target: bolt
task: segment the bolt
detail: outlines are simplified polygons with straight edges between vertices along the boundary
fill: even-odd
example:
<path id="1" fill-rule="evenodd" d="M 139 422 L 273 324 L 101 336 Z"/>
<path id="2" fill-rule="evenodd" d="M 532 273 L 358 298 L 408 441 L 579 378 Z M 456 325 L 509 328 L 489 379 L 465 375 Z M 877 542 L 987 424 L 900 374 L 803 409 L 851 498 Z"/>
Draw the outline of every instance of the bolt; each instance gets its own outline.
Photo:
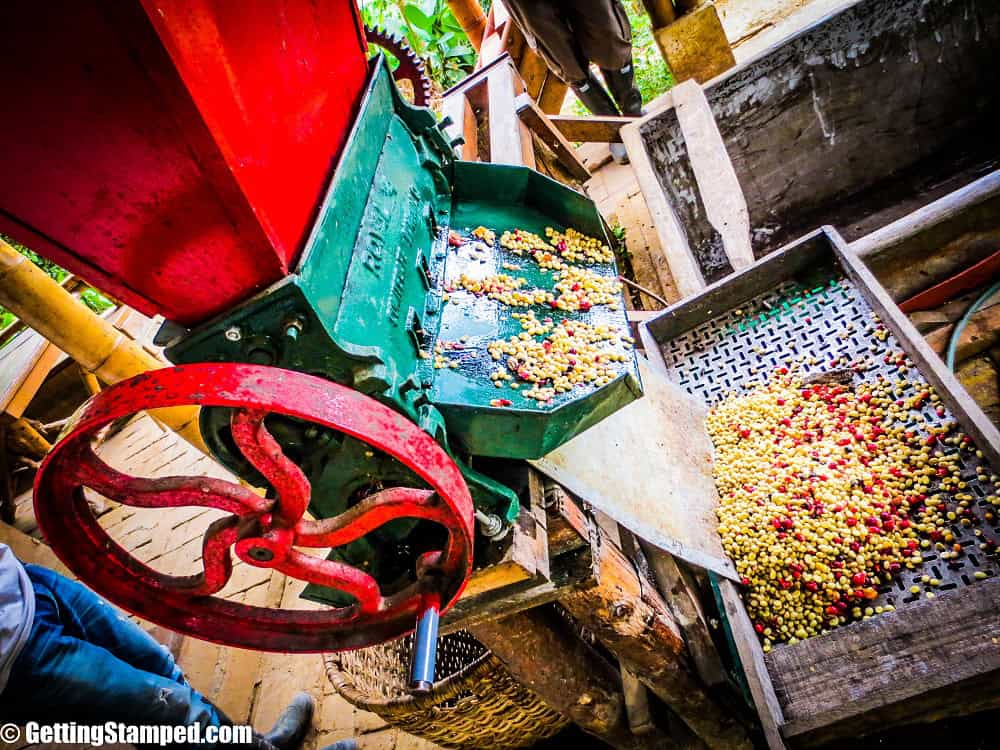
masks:
<path id="1" fill-rule="evenodd" d="M 476 510 L 475 515 L 479 523 L 479 531 L 486 537 L 492 541 L 496 541 L 503 538 L 508 533 L 509 529 L 500 517 L 494 514 L 486 513 L 480 510 Z"/>
<path id="2" fill-rule="evenodd" d="M 248 551 L 248 555 L 255 560 L 259 562 L 268 562 L 274 559 L 274 553 L 269 549 L 262 547 L 251 547 Z"/>
<path id="3" fill-rule="evenodd" d="M 237 326 L 231 326 L 226 330 L 224 334 L 226 339 L 233 342 L 239 342 L 242 338 L 242 333 L 241 329 Z"/>
<path id="4" fill-rule="evenodd" d="M 284 335 L 293 341 L 298 339 L 299 335 L 303 330 L 305 326 L 305 322 L 302 317 L 296 316 L 285 321 L 283 325 Z"/>

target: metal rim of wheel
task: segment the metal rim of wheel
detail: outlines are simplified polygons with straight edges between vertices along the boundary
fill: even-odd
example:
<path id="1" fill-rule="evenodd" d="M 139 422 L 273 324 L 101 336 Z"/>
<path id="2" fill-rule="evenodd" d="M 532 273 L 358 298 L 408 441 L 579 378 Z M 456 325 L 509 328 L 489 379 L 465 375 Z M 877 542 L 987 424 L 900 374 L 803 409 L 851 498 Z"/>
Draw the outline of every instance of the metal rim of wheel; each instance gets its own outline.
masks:
<path id="1" fill-rule="evenodd" d="M 368 396 L 318 377 L 272 367 L 230 363 L 211 363 L 180 366 L 147 372 L 101 391 L 74 416 L 71 430 L 48 454 L 35 479 L 35 511 L 41 530 L 61 560 L 90 587 L 127 611 L 176 631 L 221 644 L 267 651 L 318 652 L 358 648 L 379 643 L 412 631 L 425 602 L 439 596 L 444 612 L 458 599 L 471 571 L 473 548 L 473 503 L 464 479 L 448 453 L 413 422 Z M 192 405 L 232 408 L 232 433 L 239 450 L 270 483 L 277 497 L 268 499 L 237 483 L 209 477 L 136 478 L 112 468 L 95 454 L 91 441 L 110 423 L 143 410 Z M 309 503 L 310 484 L 300 469 L 282 451 L 263 423 L 270 413 L 303 419 L 337 430 L 387 453 L 414 471 L 432 489 L 396 487 L 375 493 L 336 517 L 315 521 L 302 517 Z M 132 556 L 105 532 L 82 493 L 84 486 L 121 504 L 144 508 L 195 506 L 221 509 L 231 514 L 214 522 L 204 534 L 202 549 L 204 571 L 192 576 L 173 576 L 158 572 Z M 424 553 L 416 563 L 415 582 L 392 596 L 383 596 L 375 579 L 360 568 L 302 553 L 296 547 L 330 548 L 346 544 L 391 520 L 406 517 L 440 523 L 449 533 L 443 549 Z M 257 607 L 216 597 L 229 580 L 233 569 L 231 549 L 242 562 L 352 594 L 354 604 L 320 611 Z"/>

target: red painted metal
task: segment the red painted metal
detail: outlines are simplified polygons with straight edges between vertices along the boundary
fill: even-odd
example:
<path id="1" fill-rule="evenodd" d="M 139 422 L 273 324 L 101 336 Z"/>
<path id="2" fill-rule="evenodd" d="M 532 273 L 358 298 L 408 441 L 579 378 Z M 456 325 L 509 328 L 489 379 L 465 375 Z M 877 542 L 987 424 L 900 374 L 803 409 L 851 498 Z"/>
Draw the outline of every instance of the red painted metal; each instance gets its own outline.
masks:
<path id="1" fill-rule="evenodd" d="M 900 310 L 907 313 L 923 310 L 933 310 L 964 292 L 974 289 L 995 279 L 1000 272 L 1000 249 L 991 255 L 959 273 L 916 295 L 900 303 Z"/>
<path id="2" fill-rule="evenodd" d="M 126 0 L 122 2 L 7 0 L 0 4 L 0 28 L 7 30 L 0 68 L 5 114 L 0 120 L 0 166 L 7 179 L 0 181 L 0 229 L 139 310 L 191 325 L 219 313 L 287 274 L 307 237 L 326 186 L 357 111 L 367 75 L 366 45 L 354 0 L 259 0 L 250 4 L 220 0 Z"/>
<path id="3" fill-rule="evenodd" d="M 71 432 L 52 449 L 35 478 L 35 511 L 41 529 L 61 560 L 79 577 L 116 604 L 144 618 L 183 633 L 226 645 L 283 652 L 320 652 L 368 646 L 410 632 L 427 601 L 440 596 L 445 612 L 461 594 L 471 570 L 473 547 L 473 503 L 457 465 L 433 439 L 409 420 L 374 400 L 348 388 L 303 373 L 254 365 L 214 363 L 183 366 L 148 372 L 101 391 L 76 415 Z M 235 483 L 204 477 L 135 478 L 115 470 L 95 454 L 90 443 L 97 432 L 115 420 L 142 410 L 191 404 L 233 407 L 232 433 L 239 450 L 268 480 L 277 497 L 268 500 Z M 369 496 L 340 516 L 315 522 L 302 517 L 309 502 L 310 485 L 297 465 L 286 457 L 263 423 L 267 413 L 285 414 L 324 425 L 364 441 L 401 461 L 433 489 L 392 488 Z M 221 509 L 231 514 L 213 523 L 203 536 L 203 573 L 182 577 L 161 574 L 134 558 L 106 533 L 79 490 L 85 486 L 117 502 L 144 508 L 198 506 Z M 354 567 L 306 554 L 295 548 L 329 548 L 349 543 L 387 522 L 402 517 L 426 519 L 446 527 L 449 539 L 442 550 L 425 553 L 417 563 L 416 582 L 396 594 L 384 597 L 372 576 Z M 321 611 L 270 609 L 242 604 L 215 597 L 232 577 L 231 549 L 244 563 L 276 570 L 291 577 L 344 591 L 358 599 L 355 605 Z"/>

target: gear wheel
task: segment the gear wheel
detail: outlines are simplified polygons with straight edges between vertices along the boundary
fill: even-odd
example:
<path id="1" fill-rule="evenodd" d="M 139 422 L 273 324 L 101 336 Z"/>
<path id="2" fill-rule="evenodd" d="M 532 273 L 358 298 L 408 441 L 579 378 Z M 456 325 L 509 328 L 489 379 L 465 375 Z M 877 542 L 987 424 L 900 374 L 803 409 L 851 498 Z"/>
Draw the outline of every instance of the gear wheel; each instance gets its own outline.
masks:
<path id="1" fill-rule="evenodd" d="M 398 61 L 398 65 L 393 72 L 393 77 L 396 82 L 407 80 L 412 84 L 413 102 L 415 106 L 425 107 L 429 105 L 431 84 L 422 61 L 412 50 L 404 39 L 390 34 L 382 29 L 365 26 L 365 33 L 368 44 L 378 47 L 391 53 Z"/>

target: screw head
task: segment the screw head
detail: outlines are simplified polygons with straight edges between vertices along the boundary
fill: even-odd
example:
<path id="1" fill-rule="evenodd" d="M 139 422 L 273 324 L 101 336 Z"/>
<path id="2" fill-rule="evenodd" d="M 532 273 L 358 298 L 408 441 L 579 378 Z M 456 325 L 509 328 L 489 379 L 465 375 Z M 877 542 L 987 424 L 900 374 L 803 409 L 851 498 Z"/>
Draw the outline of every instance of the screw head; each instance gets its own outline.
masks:
<path id="1" fill-rule="evenodd" d="M 242 338 L 242 334 L 241 329 L 237 326 L 232 326 L 225 330 L 224 334 L 226 339 L 233 342 L 239 342 Z"/>

